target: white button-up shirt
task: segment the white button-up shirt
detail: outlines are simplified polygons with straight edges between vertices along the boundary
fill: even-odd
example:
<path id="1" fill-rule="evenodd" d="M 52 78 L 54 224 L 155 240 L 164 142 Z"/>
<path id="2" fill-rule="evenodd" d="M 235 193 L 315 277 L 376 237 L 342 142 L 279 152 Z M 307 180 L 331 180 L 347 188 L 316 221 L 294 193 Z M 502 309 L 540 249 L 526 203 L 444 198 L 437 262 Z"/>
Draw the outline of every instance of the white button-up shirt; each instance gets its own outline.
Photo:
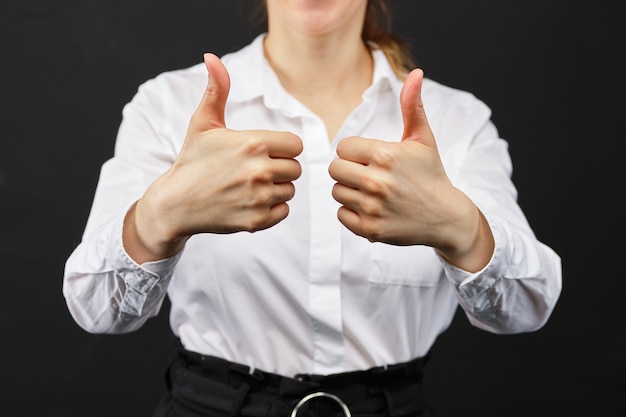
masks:
<path id="1" fill-rule="evenodd" d="M 187 349 L 246 364 L 252 367 L 291 376 L 297 373 L 334 373 L 411 360 L 428 352 L 438 335 L 448 327 L 459 304 L 475 326 L 496 333 L 526 332 L 541 328 L 551 313 L 561 290 L 561 265 L 559 256 L 535 237 L 516 201 L 507 144 L 490 121 L 490 109 L 472 95 L 425 79 L 422 96 L 446 171 L 454 184 L 466 193 L 484 213 L 494 234 L 496 248 L 490 263 L 482 270 L 473 274 L 457 269 L 439 258 L 432 248 L 423 246 L 396 246 L 371 242 L 348 231 L 337 219 L 338 204 L 330 194 L 334 182 L 327 172 L 339 140 L 352 135 L 399 142 L 403 128 L 399 99 L 402 82 L 396 78 L 382 51 L 374 51 L 375 70 L 372 84 L 334 138 L 329 138 L 322 120 L 285 91 L 264 57 L 261 35 L 245 48 L 222 58 L 231 76 L 231 90 L 226 109 L 226 126 L 233 129 L 267 129 L 293 132 L 303 140 L 304 150 L 298 158 L 302 166 L 288 218 L 271 228 L 253 233 L 193 235 L 182 252 L 170 259 L 139 265 L 126 254 L 121 239 L 124 215 L 149 185 L 172 164 L 182 146 L 189 121 L 206 87 L 207 75 L 203 64 L 162 74 L 141 85 L 135 97 L 125 107 L 113 157 L 103 165 L 91 212 L 81 242 L 66 261 L 63 292 L 72 316 L 83 329 L 96 333 L 122 333 L 136 330 L 159 312 L 166 293 L 171 299 L 170 325 Z"/>

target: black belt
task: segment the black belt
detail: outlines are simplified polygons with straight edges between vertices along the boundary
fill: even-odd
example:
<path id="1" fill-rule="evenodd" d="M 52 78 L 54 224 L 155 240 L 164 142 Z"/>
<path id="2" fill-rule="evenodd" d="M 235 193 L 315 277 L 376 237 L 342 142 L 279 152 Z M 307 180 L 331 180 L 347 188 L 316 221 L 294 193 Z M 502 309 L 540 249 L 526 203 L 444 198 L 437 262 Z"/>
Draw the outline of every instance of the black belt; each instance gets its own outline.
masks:
<path id="1" fill-rule="evenodd" d="M 173 412 L 169 415 L 189 415 L 207 417 L 239 416 L 252 417 L 342 417 L 430 416 L 424 398 L 422 371 L 428 356 L 404 363 L 374 368 L 368 370 L 326 375 L 299 374 L 292 378 L 257 370 L 219 358 L 188 351 L 180 347 L 179 356 L 170 366 L 167 377 L 170 394 L 174 401 L 173 407 L 190 410 L 189 414 Z"/>

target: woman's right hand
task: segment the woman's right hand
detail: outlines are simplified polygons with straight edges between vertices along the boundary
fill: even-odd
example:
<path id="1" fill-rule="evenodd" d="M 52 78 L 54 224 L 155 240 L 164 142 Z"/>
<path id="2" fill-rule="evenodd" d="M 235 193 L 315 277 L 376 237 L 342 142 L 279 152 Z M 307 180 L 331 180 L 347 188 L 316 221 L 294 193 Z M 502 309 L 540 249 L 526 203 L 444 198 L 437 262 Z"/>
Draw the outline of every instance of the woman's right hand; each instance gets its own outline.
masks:
<path id="1" fill-rule="evenodd" d="M 289 210 L 286 202 L 293 198 L 295 191 L 293 183 L 301 174 L 301 166 L 295 158 L 302 152 L 303 146 L 300 137 L 288 132 L 264 131 L 235 131 L 225 127 L 224 112 L 230 86 L 230 79 L 227 71 L 217 56 L 205 53 L 205 62 L 209 75 L 208 85 L 200 104 L 191 119 L 183 147 L 173 165 L 149 187 L 143 196 L 128 213 L 125 221 L 123 238 L 126 251 L 138 263 L 158 260 L 172 256 L 182 249 L 189 237 L 198 233 L 231 233 L 241 231 L 253 232 L 271 227 L 287 217 Z"/>

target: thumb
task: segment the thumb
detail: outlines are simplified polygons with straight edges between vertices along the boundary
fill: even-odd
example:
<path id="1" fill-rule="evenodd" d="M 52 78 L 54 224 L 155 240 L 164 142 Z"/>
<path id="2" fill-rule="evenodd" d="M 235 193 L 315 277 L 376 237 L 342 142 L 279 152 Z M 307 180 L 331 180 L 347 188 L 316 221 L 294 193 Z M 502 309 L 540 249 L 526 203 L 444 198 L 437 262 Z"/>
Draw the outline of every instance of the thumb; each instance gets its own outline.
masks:
<path id="1" fill-rule="evenodd" d="M 421 96 L 424 74 L 422 70 L 418 68 L 411 71 L 406 79 L 400 94 L 400 101 L 404 127 L 402 141 L 417 141 L 429 146 L 436 146 L 435 141 L 426 116 Z"/>
<path id="2" fill-rule="evenodd" d="M 219 58 L 215 55 L 211 53 L 204 53 L 204 61 L 208 74 L 208 82 L 204 94 L 192 120 L 192 124 L 199 130 L 208 130 L 216 128 L 225 128 L 224 111 L 230 88 L 230 78 L 227 70 Z"/>

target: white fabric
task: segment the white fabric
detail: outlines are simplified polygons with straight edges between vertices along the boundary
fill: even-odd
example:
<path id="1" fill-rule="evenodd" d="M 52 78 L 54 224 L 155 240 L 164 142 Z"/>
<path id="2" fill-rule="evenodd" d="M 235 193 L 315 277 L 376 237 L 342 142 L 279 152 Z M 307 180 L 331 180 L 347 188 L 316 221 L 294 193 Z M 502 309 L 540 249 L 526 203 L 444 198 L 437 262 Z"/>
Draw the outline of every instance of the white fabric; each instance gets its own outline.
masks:
<path id="1" fill-rule="evenodd" d="M 335 373 L 400 362 L 425 354 L 451 321 L 459 304 L 475 326 L 496 333 L 524 332 L 539 329 L 548 318 L 561 291 L 561 266 L 559 256 L 536 239 L 516 202 L 516 190 L 510 179 L 511 163 L 507 146 L 490 120 L 490 109 L 469 93 L 449 88 L 428 79 L 424 80 L 423 101 L 447 171 L 454 184 L 471 197 L 486 216 L 495 237 L 496 250 L 488 266 L 474 275 L 453 267 L 438 258 L 432 248 L 419 246 L 400 247 L 370 242 L 349 232 L 336 217 L 338 205 L 331 196 L 333 181 L 327 171 L 341 137 L 360 136 L 398 142 L 403 130 L 398 97 L 402 84 L 393 73 L 382 52 L 374 51 L 375 76 L 360 105 L 349 117 L 332 142 L 328 137 L 322 120 L 285 92 L 263 55 L 262 34 L 251 45 L 222 58 L 231 75 L 231 90 L 226 110 L 226 126 L 235 129 L 264 129 L 290 131 L 302 137 L 305 149 L 298 158 L 303 168 L 287 220 L 260 232 L 193 236 L 179 256 L 139 266 L 125 252 L 121 240 L 123 216 L 153 180 L 170 166 L 182 145 L 190 117 L 196 108 L 208 80 L 204 64 L 165 73 L 145 83 L 124 110 L 114 157 L 104 164 L 83 239 L 66 262 L 63 291 L 70 311 L 79 325 L 93 333 L 119 333 L 135 331 L 159 311 L 167 291 L 171 301 L 170 324 L 187 349 L 287 375 L 299 373 Z"/>

